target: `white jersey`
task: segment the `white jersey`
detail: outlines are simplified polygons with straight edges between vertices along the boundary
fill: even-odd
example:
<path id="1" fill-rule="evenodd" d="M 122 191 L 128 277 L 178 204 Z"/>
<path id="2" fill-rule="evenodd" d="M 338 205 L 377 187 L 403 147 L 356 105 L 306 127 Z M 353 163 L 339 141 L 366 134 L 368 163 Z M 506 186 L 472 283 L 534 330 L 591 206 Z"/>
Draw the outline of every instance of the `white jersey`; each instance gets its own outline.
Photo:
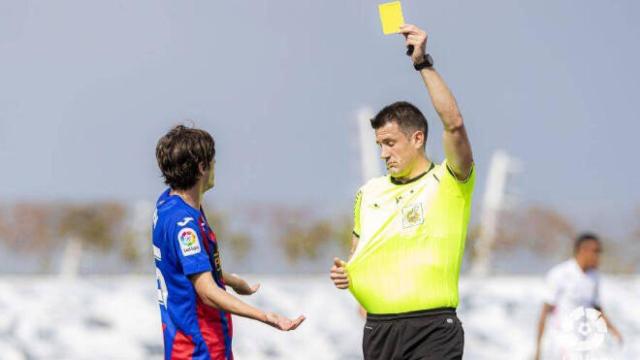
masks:
<path id="1" fill-rule="evenodd" d="M 600 309 L 599 286 L 599 274 L 597 270 L 589 270 L 585 272 L 582 270 L 574 258 L 572 258 L 552 268 L 548 273 L 546 279 L 546 287 L 543 299 L 545 303 L 555 306 L 551 316 L 551 324 L 557 328 L 561 326 L 562 320 L 571 314 L 577 307 L 592 308 Z"/>

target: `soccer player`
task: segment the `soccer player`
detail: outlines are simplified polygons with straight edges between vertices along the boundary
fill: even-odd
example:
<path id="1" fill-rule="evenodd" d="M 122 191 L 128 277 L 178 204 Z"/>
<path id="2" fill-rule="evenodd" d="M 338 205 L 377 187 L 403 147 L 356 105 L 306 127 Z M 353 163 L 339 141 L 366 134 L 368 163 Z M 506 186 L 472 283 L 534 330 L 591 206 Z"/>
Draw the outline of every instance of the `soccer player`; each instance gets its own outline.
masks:
<path id="1" fill-rule="evenodd" d="M 599 286 L 600 282 L 598 269 L 602 249 L 601 242 L 595 234 L 586 233 L 577 237 L 574 246 L 574 257 L 552 268 L 548 273 L 546 279 L 546 290 L 544 296 L 544 302 L 538 325 L 536 352 L 535 360 L 541 358 L 542 341 L 546 326 L 547 317 L 551 318 L 551 329 L 553 339 L 549 343 L 548 353 L 551 359 L 561 358 L 568 355 L 569 349 L 565 348 L 566 344 L 559 343 L 562 321 L 571 315 L 573 311 L 581 307 L 586 309 L 591 308 L 600 311 L 609 331 L 622 343 L 622 337 L 620 333 L 604 314 L 601 303 Z"/>
<path id="2" fill-rule="evenodd" d="M 245 280 L 222 270 L 217 238 L 207 221 L 202 206 L 203 194 L 214 186 L 215 172 L 215 146 L 213 137 L 205 131 L 183 126 L 176 126 L 160 139 L 156 148 L 157 161 L 168 188 L 158 199 L 153 221 L 153 250 L 155 258 L 159 300 L 164 339 L 165 359 L 178 360 L 186 359 L 193 360 L 207 359 L 216 360 L 233 360 L 231 344 L 233 331 L 231 314 L 254 319 L 284 331 L 296 329 L 304 319 L 303 315 L 292 321 L 275 313 L 262 311 L 243 302 L 226 291 L 226 286 L 230 286 L 238 295 L 250 295 L 258 291 L 259 285 L 250 286 Z"/>
<path id="3" fill-rule="evenodd" d="M 458 281 L 469 219 L 474 177 L 472 152 L 461 113 L 451 92 L 434 67 L 432 57 L 425 53 L 427 34 L 416 26 L 404 24 L 401 29 L 406 45 L 414 47 L 411 58 L 428 91 L 433 105 L 444 127 L 443 141 L 446 160 L 439 164 L 434 163 L 424 152 L 428 133 L 427 121 L 418 108 L 408 102 L 397 102 L 383 108 L 371 121 L 388 175 L 370 180 L 357 192 L 354 209 L 354 226 L 350 260 L 348 264 L 336 257 L 330 276 L 337 288 L 349 289 L 368 314 L 363 337 L 363 357 L 368 360 L 409 359 L 462 359 L 464 338 L 463 330 L 455 310 L 458 304 Z"/>

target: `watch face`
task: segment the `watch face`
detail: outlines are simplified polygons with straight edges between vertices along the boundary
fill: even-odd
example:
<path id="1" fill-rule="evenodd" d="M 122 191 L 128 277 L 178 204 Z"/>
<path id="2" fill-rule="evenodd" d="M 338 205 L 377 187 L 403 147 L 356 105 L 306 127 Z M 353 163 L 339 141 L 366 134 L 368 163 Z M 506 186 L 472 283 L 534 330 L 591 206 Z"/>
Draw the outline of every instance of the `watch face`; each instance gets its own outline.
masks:
<path id="1" fill-rule="evenodd" d="M 433 59 L 430 54 L 425 54 L 422 62 L 418 64 L 414 64 L 414 68 L 417 70 L 421 70 L 427 68 L 429 68 L 433 66 Z"/>
<path id="2" fill-rule="evenodd" d="M 426 54 L 425 57 L 425 63 L 430 64 L 427 66 L 433 66 L 433 59 L 430 54 Z"/>

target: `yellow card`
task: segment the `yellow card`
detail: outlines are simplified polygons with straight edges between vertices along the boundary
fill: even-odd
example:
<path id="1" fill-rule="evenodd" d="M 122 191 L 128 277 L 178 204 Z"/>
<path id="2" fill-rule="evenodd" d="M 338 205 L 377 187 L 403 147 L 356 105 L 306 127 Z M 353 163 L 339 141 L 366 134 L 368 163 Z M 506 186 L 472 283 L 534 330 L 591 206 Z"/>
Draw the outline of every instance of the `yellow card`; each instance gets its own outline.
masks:
<path id="1" fill-rule="evenodd" d="M 395 1 L 387 3 L 379 4 L 378 7 L 383 30 L 384 35 L 398 33 L 400 25 L 404 24 L 404 20 L 400 1 Z"/>

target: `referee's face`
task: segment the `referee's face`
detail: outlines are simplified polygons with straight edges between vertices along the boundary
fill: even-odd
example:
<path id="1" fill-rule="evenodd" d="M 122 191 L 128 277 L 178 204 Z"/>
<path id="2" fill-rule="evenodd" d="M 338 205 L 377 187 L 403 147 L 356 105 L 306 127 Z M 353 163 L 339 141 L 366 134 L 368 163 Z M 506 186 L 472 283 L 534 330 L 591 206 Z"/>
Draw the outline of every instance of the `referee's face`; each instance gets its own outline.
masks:
<path id="1" fill-rule="evenodd" d="M 416 137 L 417 133 L 410 137 L 406 135 L 395 121 L 387 123 L 375 130 L 376 138 L 376 142 L 380 147 L 381 153 L 381 157 L 385 162 L 388 173 L 395 178 L 402 178 L 408 176 L 419 157 L 422 150 L 422 142 Z"/>

